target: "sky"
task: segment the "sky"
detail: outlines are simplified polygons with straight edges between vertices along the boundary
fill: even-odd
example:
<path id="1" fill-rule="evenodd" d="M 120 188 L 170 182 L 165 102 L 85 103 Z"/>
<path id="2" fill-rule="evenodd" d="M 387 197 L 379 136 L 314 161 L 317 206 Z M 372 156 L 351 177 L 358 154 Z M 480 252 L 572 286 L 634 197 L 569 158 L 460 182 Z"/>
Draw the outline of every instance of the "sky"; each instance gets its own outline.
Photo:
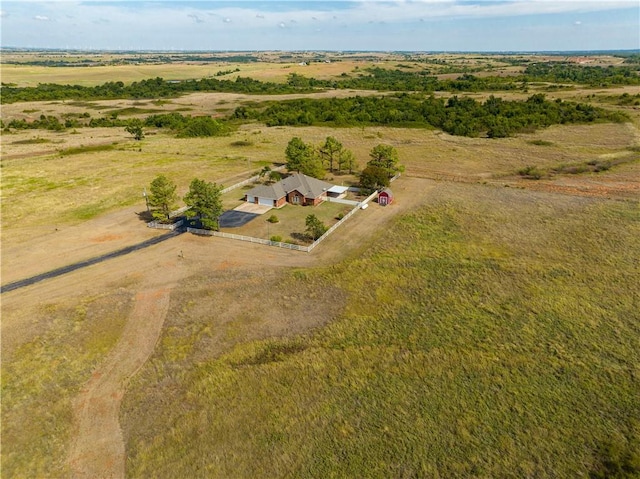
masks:
<path id="1" fill-rule="evenodd" d="M 140 1 L 134 0 L 105 1 L 99 0 L 77 1 L 58 0 L 40 1 L 2 1 L 0 5 L 1 46 L 8 47 L 104 50 L 248 51 L 252 50 L 395 51 L 566 51 L 640 49 L 640 0 L 388 0 L 312 1 L 272 0 L 183 1 L 171 0 Z"/>

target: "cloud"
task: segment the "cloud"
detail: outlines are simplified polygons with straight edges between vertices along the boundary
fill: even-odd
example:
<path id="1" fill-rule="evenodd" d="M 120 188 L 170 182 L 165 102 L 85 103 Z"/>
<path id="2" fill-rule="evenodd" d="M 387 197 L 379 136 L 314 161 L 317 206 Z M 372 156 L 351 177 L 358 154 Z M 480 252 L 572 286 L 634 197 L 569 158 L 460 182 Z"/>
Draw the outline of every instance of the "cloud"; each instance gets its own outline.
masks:
<path id="1" fill-rule="evenodd" d="M 5 10 L 0 10 L 0 18 L 5 18 L 9 16 L 8 12 L 4 11 Z"/>
<path id="2" fill-rule="evenodd" d="M 36 15 L 32 18 L 35 20 L 40 21 L 48 21 L 51 19 L 47 16 L 41 15 Z"/>
<path id="3" fill-rule="evenodd" d="M 574 22 L 574 25 L 580 25 L 583 23 L 579 20 L 578 20 Z"/>
<path id="4" fill-rule="evenodd" d="M 286 28 L 286 24 L 284 22 L 280 22 L 278 25 L 278 27 L 283 29 Z"/>
<path id="5" fill-rule="evenodd" d="M 256 18 L 264 19 L 265 17 L 265 15 L 261 13 L 257 13 L 256 16 Z"/>
<path id="6" fill-rule="evenodd" d="M 225 17 L 223 21 L 225 23 L 230 23 L 232 22 L 231 18 L 227 17 Z"/>

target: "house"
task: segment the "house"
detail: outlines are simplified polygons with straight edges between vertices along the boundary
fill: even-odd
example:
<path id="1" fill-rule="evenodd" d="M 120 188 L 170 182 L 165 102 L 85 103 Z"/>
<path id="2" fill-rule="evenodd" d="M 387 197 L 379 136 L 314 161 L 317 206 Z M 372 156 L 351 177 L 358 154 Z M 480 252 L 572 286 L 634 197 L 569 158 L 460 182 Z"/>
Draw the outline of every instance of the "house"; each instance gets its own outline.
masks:
<path id="1" fill-rule="evenodd" d="M 245 195 L 245 201 L 256 204 L 274 207 L 280 207 L 288 203 L 300 205 L 317 205 L 327 199 L 327 191 L 335 185 L 298 173 L 294 173 L 280 181 L 271 185 L 260 185 L 247 191 Z"/>
<path id="2" fill-rule="evenodd" d="M 392 203 L 394 198 L 393 195 L 392 191 L 388 188 L 385 189 L 379 193 L 378 198 L 378 202 L 381 206 L 385 206 Z"/>

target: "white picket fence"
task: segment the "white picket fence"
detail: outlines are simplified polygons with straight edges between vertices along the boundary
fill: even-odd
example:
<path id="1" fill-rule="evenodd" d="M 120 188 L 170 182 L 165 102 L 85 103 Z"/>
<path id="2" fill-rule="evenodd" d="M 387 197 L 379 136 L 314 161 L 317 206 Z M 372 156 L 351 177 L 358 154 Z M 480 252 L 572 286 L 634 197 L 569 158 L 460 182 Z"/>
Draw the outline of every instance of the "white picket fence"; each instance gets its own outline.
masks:
<path id="1" fill-rule="evenodd" d="M 165 224 L 154 221 L 147 223 L 147 227 L 164 230 L 170 230 L 172 231 L 181 226 L 185 222 L 182 220 L 178 221 L 178 222 L 170 224 Z"/>
<path id="2" fill-rule="evenodd" d="M 357 203 L 355 208 L 350 211 L 344 217 L 325 232 L 324 234 L 308 247 L 308 252 L 312 251 L 317 245 L 323 241 L 332 233 L 338 228 L 348 219 L 364 205 L 368 203 L 377 196 L 378 192 L 376 191 L 364 200 L 361 202 Z"/>
<path id="3" fill-rule="evenodd" d="M 252 177 L 221 190 L 221 193 L 224 194 L 228 192 L 243 186 L 250 183 L 254 182 L 260 179 L 260 175 L 256 175 Z M 282 171 L 284 170 L 286 166 L 282 166 L 274 168 L 273 167 L 272 171 Z"/>
<path id="4" fill-rule="evenodd" d="M 309 251 L 309 247 L 289 243 L 279 242 L 258 238 L 221 232 L 194 228 L 187 228 L 187 232 L 199 235 L 220 237 L 225 238 L 272 246 L 283 248 L 307 252 Z"/>
<path id="5" fill-rule="evenodd" d="M 310 252 L 320 243 L 324 240 L 347 220 L 366 204 L 376 197 L 377 192 L 375 192 L 361 202 L 353 202 L 357 205 L 350 211 L 339 221 L 330 228 L 319 238 L 315 242 L 308 246 L 302 246 L 289 243 L 273 241 L 265 239 L 247 236 L 201 229 L 187 227 L 187 232 L 198 235 L 219 237 L 243 241 L 293 250 L 305 252 Z"/>
<path id="6" fill-rule="evenodd" d="M 328 197 L 325 199 L 329 202 L 344 204 L 351 205 L 355 206 L 359 204 L 359 202 L 354 200 L 349 200 L 342 198 L 336 198 Z"/>

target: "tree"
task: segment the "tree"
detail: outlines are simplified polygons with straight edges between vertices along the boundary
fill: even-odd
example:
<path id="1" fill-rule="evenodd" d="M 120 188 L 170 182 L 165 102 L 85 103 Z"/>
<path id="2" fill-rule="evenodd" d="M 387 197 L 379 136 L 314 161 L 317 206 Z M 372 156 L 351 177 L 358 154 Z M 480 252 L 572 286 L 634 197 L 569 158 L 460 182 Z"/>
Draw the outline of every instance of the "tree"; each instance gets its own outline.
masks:
<path id="1" fill-rule="evenodd" d="M 289 142 L 286 148 L 285 153 L 287 160 L 286 166 L 289 171 L 293 171 L 300 172 L 304 163 L 313 155 L 313 147 L 303 142 L 301 138 L 297 137 L 293 137 Z"/>
<path id="2" fill-rule="evenodd" d="M 268 166 L 264 166 L 258 175 L 258 178 L 262 178 L 266 175 L 268 179 L 271 172 L 271 168 L 267 165 Z"/>
<path id="3" fill-rule="evenodd" d="M 314 241 L 321 237 L 327 230 L 327 227 L 313 214 L 307 216 L 305 221 L 307 234 L 312 237 Z"/>
<path id="4" fill-rule="evenodd" d="M 338 158 L 338 174 L 343 170 L 348 170 L 351 175 L 356 166 L 356 162 L 355 157 L 352 151 L 344 149 Z"/>
<path id="5" fill-rule="evenodd" d="M 164 175 L 160 175 L 151 182 L 150 189 L 150 193 L 148 198 L 151 209 L 152 216 L 157 220 L 168 220 L 171 212 L 175 205 L 177 198 L 176 189 L 176 185 Z"/>
<path id="6" fill-rule="evenodd" d="M 320 178 L 324 177 L 325 172 L 313 146 L 305 143 L 298 137 L 294 137 L 289 142 L 285 151 L 287 159 L 286 165 L 288 170 L 299 172 L 311 177 Z"/>
<path id="7" fill-rule="evenodd" d="M 386 171 L 389 178 L 393 177 L 398 173 L 404 171 L 404 167 L 399 164 L 398 154 L 395 148 L 390 145 L 379 144 L 372 149 L 370 153 L 371 160 L 366 164 L 369 166 L 374 166 L 382 168 Z"/>
<path id="8" fill-rule="evenodd" d="M 360 187 L 369 191 L 383 188 L 389 186 L 390 178 L 386 169 L 378 166 L 369 165 L 360 173 Z"/>
<path id="9" fill-rule="evenodd" d="M 125 127 L 125 131 L 133 136 L 135 140 L 139 141 L 143 139 L 145 135 L 142 126 L 142 121 L 138 119 L 134 119 L 129 122 L 129 124 Z"/>
<path id="10" fill-rule="evenodd" d="M 343 145 L 335 138 L 329 135 L 326 139 L 324 144 L 319 148 L 319 152 L 325 164 L 328 168 L 330 172 L 334 172 L 334 163 L 339 161 L 340 154 L 343 150 Z"/>
<path id="11" fill-rule="evenodd" d="M 190 185 L 190 188 L 184 199 L 185 204 L 191 208 L 184 213 L 188 218 L 198 217 L 204 229 L 218 229 L 218 219 L 222 212 L 221 192 L 222 187 L 217 184 L 198 179 L 193 179 Z"/>

